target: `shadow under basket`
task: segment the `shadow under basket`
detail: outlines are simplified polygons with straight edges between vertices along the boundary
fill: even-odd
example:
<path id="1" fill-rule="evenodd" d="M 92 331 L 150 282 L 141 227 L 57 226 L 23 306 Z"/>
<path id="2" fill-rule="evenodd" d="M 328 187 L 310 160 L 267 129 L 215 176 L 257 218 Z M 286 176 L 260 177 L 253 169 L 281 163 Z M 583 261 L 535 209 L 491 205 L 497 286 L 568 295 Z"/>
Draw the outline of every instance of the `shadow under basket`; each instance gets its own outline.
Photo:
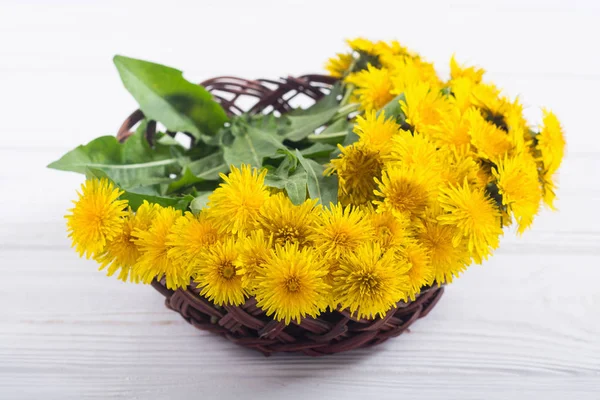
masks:
<path id="1" fill-rule="evenodd" d="M 193 283 L 186 289 L 171 290 L 166 288 L 164 280 L 155 281 L 151 285 L 166 297 L 165 303 L 168 308 L 175 311 L 196 328 L 218 334 L 241 346 L 255 349 L 266 355 L 278 352 L 297 352 L 312 356 L 322 356 L 375 345 L 402 334 L 418 319 L 425 317 L 438 302 L 445 288 L 436 286 L 424 288 L 414 301 L 408 302 L 401 301 L 384 316 L 369 320 L 354 318 L 346 309 L 321 313 L 317 318 L 306 317 L 299 323 L 292 322 L 288 325 L 274 320 L 266 315 L 264 311 L 256 306 L 256 300 L 251 296 L 242 306 L 218 306 L 202 296 Z M 315 102 L 328 93 L 336 81 L 334 77 L 319 75 L 307 75 L 296 78 L 292 77 L 275 80 L 248 80 L 231 77 L 214 78 L 201 83 L 223 107 L 230 116 L 239 115 L 245 112 L 252 114 L 283 114 L 293 109 L 298 102 Z M 132 134 L 131 129 L 145 117 L 138 109 L 126 119 L 116 137 L 123 142 Z M 147 123 L 146 139 L 152 144 L 156 131 L 156 123 Z M 175 136 L 176 132 L 167 132 L 170 136 Z"/>

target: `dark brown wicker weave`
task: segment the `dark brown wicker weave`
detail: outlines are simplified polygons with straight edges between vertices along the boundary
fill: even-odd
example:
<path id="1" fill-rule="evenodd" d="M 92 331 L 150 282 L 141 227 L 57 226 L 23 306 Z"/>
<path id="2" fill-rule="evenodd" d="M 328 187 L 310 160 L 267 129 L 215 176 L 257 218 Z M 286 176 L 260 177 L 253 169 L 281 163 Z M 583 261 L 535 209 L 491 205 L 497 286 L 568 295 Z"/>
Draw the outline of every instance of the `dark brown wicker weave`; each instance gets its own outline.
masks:
<path id="1" fill-rule="evenodd" d="M 383 317 L 372 320 L 357 319 L 344 310 L 323 313 L 317 318 L 304 318 L 300 324 L 292 323 L 287 326 L 268 317 L 256 304 L 255 298 L 250 297 L 243 306 L 217 306 L 199 294 L 199 290 L 192 283 L 186 290 L 180 289 L 175 291 L 167 289 L 163 281 L 153 281 L 152 286 L 166 297 L 166 306 L 180 314 L 184 319 L 197 328 L 218 334 L 240 345 L 258 350 L 267 355 L 277 352 L 299 352 L 312 356 L 321 356 L 379 344 L 406 331 L 418 319 L 426 316 L 440 299 L 445 288 L 436 286 L 424 289 L 414 302 L 400 302 Z M 264 80 L 253 81 L 231 77 L 221 77 L 208 80 L 202 83 L 222 105 L 229 115 L 239 115 L 245 111 L 240 104 L 244 97 L 254 97 L 256 102 L 246 111 L 253 114 L 275 112 L 284 113 L 292 109 L 289 100 L 301 94 L 315 101 L 324 96 L 335 82 L 333 77 L 318 75 L 306 75 L 296 78 L 289 77 L 278 81 Z M 139 109 L 127 118 L 116 136 L 122 141 L 131 135 L 130 129 L 145 116 Z M 151 143 L 157 126 L 150 122 L 147 129 L 147 138 Z"/>

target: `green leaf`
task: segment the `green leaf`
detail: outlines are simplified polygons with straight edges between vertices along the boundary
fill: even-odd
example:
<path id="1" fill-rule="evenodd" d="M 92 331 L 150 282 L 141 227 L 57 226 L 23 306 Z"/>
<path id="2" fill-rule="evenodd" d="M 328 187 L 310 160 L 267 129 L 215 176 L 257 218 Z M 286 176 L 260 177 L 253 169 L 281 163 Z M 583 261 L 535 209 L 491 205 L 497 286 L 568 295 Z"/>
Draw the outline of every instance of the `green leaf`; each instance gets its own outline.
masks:
<path id="1" fill-rule="evenodd" d="M 341 86 L 336 84 L 328 95 L 324 97 L 312 106 L 306 109 L 300 109 L 289 112 L 286 116 L 290 123 L 285 132 L 285 137 L 289 140 L 296 142 L 301 140 L 313 133 L 318 128 L 329 122 L 336 113 L 340 107 L 338 97 L 341 93 Z"/>
<path id="2" fill-rule="evenodd" d="M 342 118 L 337 120 L 333 123 L 328 126 L 328 127 L 318 134 L 312 134 L 308 136 L 308 140 L 315 143 L 323 143 L 332 145 L 336 145 L 343 142 L 353 126 L 346 118 Z"/>
<path id="3" fill-rule="evenodd" d="M 121 187 L 120 188 L 125 192 L 119 197 L 124 200 L 128 200 L 130 206 L 135 212 L 143 202 L 145 200 L 151 203 L 155 203 L 165 207 L 170 206 L 185 211 L 194 197 L 190 195 L 186 195 L 182 197 L 166 197 L 153 194 L 153 189 L 147 190 L 143 188 L 139 188 L 135 190 L 127 190 Z M 95 168 L 87 168 L 85 172 L 87 178 L 95 178 L 100 179 L 105 178 L 113 181 L 103 170 Z M 112 181 L 118 186 L 119 186 L 116 182 Z"/>
<path id="4" fill-rule="evenodd" d="M 219 173 L 226 173 L 229 169 L 223 158 L 223 153 L 220 149 L 219 151 L 203 158 L 186 164 L 181 175 L 177 180 L 170 183 L 167 189 L 167 193 L 173 193 L 187 187 L 211 180 L 219 180 Z"/>
<path id="5" fill-rule="evenodd" d="M 58 160 L 48 165 L 49 168 L 80 173 L 85 173 L 87 168 L 97 168 L 103 171 L 122 188 L 129 188 L 162 182 L 172 173 L 177 173 L 181 170 L 178 157 L 167 158 L 157 157 L 156 161 L 152 156 L 148 156 L 151 161 L 131 163 L 125 163 L 124 156 L 124 145 L 119 143 L 114 136 L 101 136 L 85 145 L 81 145 L 66 154 Z M 131 157 L 136 152 L 129 152 L 127 157 Z"/>
<path id="6" fill-rule="evenodd" d="M 404 113 L 401 108 L 400 102 L 405 100 L 404 92 L 395 97 L 390 101 L 380 110 L 378 114 L 383 113 L 387 119 L 393 118 L 397 120 L 400 119 L 404 122 L 405 117 Z"/>
<path id="7" fill-rule="evenodd" d="M 307 184 L 310 197 L 314 199 L 318 199 L 321 204 L 327 206 L 331 203 L 337 203 L 338 181 L 334 175 L 328 176 L 324 176 L 325 168 L 320 164 L 312 160 L 304 158 L 300 152 L 296 149 L 296 155 L 300 163 L 307 174 Z"/>
<path id="8" fill-rule="evenodd" d="M 182 72 L 176 69 L 158 64 L 117 55 L 113 59 L 125 87 L 132 95 L 138 103 L 145 116 L 150 119 L 161 122 L 169 130 L 175 132 L 189 132 L 197 138 L 201 138 L 202 134 L 213 135 L 228 121 L 226 113 L 207 90 L 184 79 Z"/>
<path id="9" fill-rule="evenodd" d="M 274 156 L 278 150 L 289 151 L 289 149 L 281 143 L 284 138 L 274 136 L 251 126 L 240 127 L 230 146 L 224 145 L 224 158 L 227 164 L 238 166 L 242 164 L 249 164 L 254 167 L 261 167 L 263 163 L 264 158 Z"/>
<path id="10" fill-rule="evenodd" d="M 307 190 L 307 172 L 299 168 L 286 179 L 284 187 L 287 194 L 293 204 L 297 205 L 301 204 L 306 200 Z"/>
<path id="11" fill-rule="evenodd" d="M 198 214 L 203 208 L 205 208 L 208 202 L 208 198 L 212 192 L 213 191 L 208 191 L 204 192 L 200 192 L 200 194 L 193 199 L 190 205 L 190 208 L 194 214 Z"/>

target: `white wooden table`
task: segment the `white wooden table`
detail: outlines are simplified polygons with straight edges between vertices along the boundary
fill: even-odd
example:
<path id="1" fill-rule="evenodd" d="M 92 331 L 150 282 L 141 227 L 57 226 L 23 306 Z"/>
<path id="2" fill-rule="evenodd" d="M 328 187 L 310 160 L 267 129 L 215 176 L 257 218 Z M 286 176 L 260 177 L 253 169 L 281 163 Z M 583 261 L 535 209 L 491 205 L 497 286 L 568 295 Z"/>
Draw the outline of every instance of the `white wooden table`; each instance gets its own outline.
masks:
<path id="1" fill-rule="evenodd" d="M 0 277 L 0 399 L 159 398 L 245 399 L 321 398 L 448 399 L 600 399 L 600 151 L 600 57 L 598 53 L 600 6 L 596 1 L 459 1 L 455 2 L 347 1 L 257 1 L 149 2 L 50 0 L 0 0 Z M 493 260 L 473 268 L 449 288 L 436 309 L 406 334 L 375 349 L 318 359 L 289 355 L 267 358 L 196 330 L 163 306 L 163 298 L 150 287 L 124 284 L 102 276 L 93 262 L 80 260 L 69 247 L 63 217 L 82 177 L 43 168 L 68 149 L 102 134 L 112 134 L 136 104 L 122 87 L 110 58 L 116 53 L 158 61 L 183 69 L 192 81 L 225 74 L 253 77 L 269 77 L 319 71 L 327 56 L 343 49 L 342 38 L 360 35 L 377 38 L 397 38 L 439 64 L 445 74 L 450 55 L 487 67 L 488 76 L 512 95 L 520 94 L 530 117 L 538 122 L 542 104 L 556 111 L 567 131 L 568 154 L 561 170 L 558 213 L 542 212 L 534 228 L 519 238 L 509 232 Z"/>

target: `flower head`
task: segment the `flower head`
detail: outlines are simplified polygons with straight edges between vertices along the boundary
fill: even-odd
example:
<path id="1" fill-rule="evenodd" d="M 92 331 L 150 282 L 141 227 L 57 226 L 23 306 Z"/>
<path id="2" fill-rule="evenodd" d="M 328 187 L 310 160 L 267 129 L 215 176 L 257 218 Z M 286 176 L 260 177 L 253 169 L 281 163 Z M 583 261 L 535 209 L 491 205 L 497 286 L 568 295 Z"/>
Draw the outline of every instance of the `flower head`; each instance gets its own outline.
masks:
<path id="1" fill-rule="evenodd" d="M 414 168 L 414 167 L 402 164 L 390 167 L 383 172 L 381 180 L 377 179 L 378 188 L 374 193 L 381 198 L 372 202 L 378 205 L 378 211 L 391 211 L 394 215 L 406 217 L 416 217 L 422 215 L 428 205 L 433 199 L 433 194 L 437 187 L 429 178 L 429 174 L 427 170 Z"/>
<path id="2" fill-rule="evenodd" d="M 238 242 L 238 257 L 235 262 L 237 269 L 237 273 L 241 275 L 242 285 L 248 293 L 253 294 L 256 286 L 256 276 L 259 270 L 266 261 L 273 246 L 272 235 L 267 234 L 261 229 L 251 231 L 247 237 L 241 238 Z"/>
<path id="3" fill-rule="evenodd" d="M 201 295 L 206 297 L 218 305 L 240 305 L 244 303 L 247 294 L 242 284 L 242 278 L 238 266 L 237 260 L 239 254 L 234 237 L 228 237 L 223 240 L 216 243 L 203 251 L 203 255 L 198 260 L 193 270 L 195 276 L 194 281 L 201 290 Z"/>
<path id="4" fill-rule="evenodd" d="M 408 86 L 404 90 L 404 95 L 405 99 L 400 101 L 400 105 L 402 110 L 406 116 L 406 121 L 418 131 L 423 132 L 428 130 L 430 126 L 435 125 L 441 120 L 443 114 L 448 112 L 450 105 L 437 88 L 433 87 L 428 82 L 419 82 Z"/>
<path id="5" fill-rule="evenodd" d="M 329 72 L 332 77 L 338 78 L 342 78 L 348 71 L 354 59 L 352 54 L 339 53 L 334 57 L 329 59 L 324 68 Z"/>
<path id="6" fill-rule="evenodd" d="M 455 225 L 443 225 L 436 219 L 443 211 L 438 207 L 433 207 L 428 209 L 425 217 L 418 222 L 417 227 L 417 238 L 429 255 L 434 271 L 435 282 L 439 284 L 452 282 L 453 278 L 458 276 L 461 272 L 465 270 L 469 262 L 470 255 L 468 251 L 466 241 L 461 241 L 455 247 L 452 240 L 460 232 Z"/>
<path id="7" fill-rule="evenodd" d="M 229 232 L 233 234 L 242 233 L 246 230 L 251 228 L 256 221 L 261 207 L 269 196 L 269 191 L 264 185 L 264 179 L 267 173 L 266 169 L 260 172 L 247 165 L 243 165 L 240 169 L 231 165 L 231 171 L 228 175 L 220 174 L 224 182 L 209 196 L 207 215 L 222 232 Z"/>
<path id="8" fill-rule="evenodd" d="M 393 251 L 384 252 L 378 244 L 365 243 L 352 252 L 345 253 L 340 259 L 339 268 L 334 274 L 333 291 L 342 309 L 349 309 L 351 314 L 356 314 L 358 318 L 374 318 L 378 315 L 382 317 L 401 300 L 407 298 L 407 294 L 410 288 L 408 279 L 404 273 L 407 268 L 402 269 L 395 257 Z"/>
<path id="9" fill-rule="evenodd" d="M 427 250 L 417 241 L 413 240 L 398 248 L 396 252 L 396 257 L 401 264 L 405 264 L 409 267 L 406 275 L 409 281 L 410 290 L 408 290 L 408 296 L 411 300 L 415 300 L 416 296 L 420 291 L 423 286 L 432 285 L 434 278 L 434 267 L 431 263 L 431 260 Z"/>
<path id="10" fill-rule="evenodd" d="M 462 240 L 467 240 L 467 248 L 477 262 L 487 258 L 493 249 L 497 249 L 502 231 L 500 219 L 501 215 L 493 200 L 489 198 L 481 188 L 473 188 L 465 181 L 462 186 L 450 186 L 442 190 L 439 199 L 442 209 L 446 212 L 438 217 L 438 221 L 444 225 L 455 225 L 458 229 L 453 238 L 453 245 L 457 247 Z"/>
<path id="11" fill-rule="evenodd" d="M 105 179 L 88 179 L 81 186 L 81 192 L 78 192 L 78 200 L 73 202 L 75 206 L 69 210 L 70 214 L 66 215 L 68 233 L 72 240 L 72 245 L 79 254 L 88 258 L 101 253 L 108 241 L 119 235 L 122 231 L 122 226 L 127 213 L 127 201 L 118 199 L 123 192 L 116 188 L 113 183 Z"/>
<path id="12" fill-rule="evenodd" d="M 459 78 L 466 78 L 470 80 L 475 83 L 480 83 L 482 79 L 485 72 L 483 69 L 474 67 L 466 67 L 459 65 L 454 56 L 454 54 L 450 61 L 450 71 L 452 80 Z"/>
<path id="13" fill-rule="evenodd" d="M 370 149 L 360 142 L 345 147 L 339 146 L 341 153 L 338 158 L 331 160 L 331 167 L 326 171 L 329 173 L 336 173 L 339 181 L 339 187 L 338 189 L 340 200 L 343 204 L 350 204 L 359 205 L 367 203 L 374 199 L 374 192 L 376 185 L 374 178 L 380 177 L 383 166 L 383 162 L 378 151 Z"/>
<path id="14" fill-rule="evenodd" d="M 327 256 L 337 258 L 346 253 L 351 252 L 363 242 L 371 240 L 373 237 L 374 230 L 364 211 L 358 208 L 350 206 L 344 207 L 339 204 L 336 205 L 330 204 L 330 207 L 323 209 L 320 216 L 318 225 L 314 229 L 312 237 L 313 242 L 318 251 Z"/>
<path id="15" fill-rule="evenodd" d="M 318 212 L 317 201 L 313 199 L 308 199 L 303 203 L 297 206 L 292 203 L 289 198 L 282 193 L 279 193 L 272 196 L 264 203 L 256 220 L 256 227 L 265 231 L 266 235 L 272 235 L 274 244 L 296 243 L 301 247 L 311 244 L 309 237 L 318 217 Z"/>
<path id="16" fill-rule="evenodd" d="M 168 236 L 176 221 L 181 216 L 181 212 L 171 207 L 166 207 L 158 210 L 149 229 L 145 230 L 136 229 L 132 235 L 136 238 L 135 243 L 138 247 L 141 254 L 137 262 L 133 267 L 133 272 L 145 283 L 149 283 L 154 279 L 160 279 L 165 276 L 167 288 L 172 289 L 187 287 L 190 283 L 190 268 L 186 265 L 174 264 L 168 252 L 171 247 L 168 243 Z"/>
<path id="17" fill-rule="evenodd" d="M 539 179 L 536 163 L 532 156 L 528 152 L 524 152 L 512 158 L 506 157 L 498 162 L 497 167 L 491 171 L 497 180 L 498 193 L 502 196 L 502 202 L 516 220 L 518 224 L 518 232 L 521 233 L 531 225 L 535 216 L 539 210 L 542 197 L 542 190 Z"/>
<path id="18" fill-rule="evenodd" d="M 256 278 L 255 295 L 258 306 L 264 310 L 268 316 L 274 315 L 274 320 L 283 321 L 288 325 L 292 320 L 300 324 L 301 319 L 307 316 L 315 317 L 325 310 L 328 305 L 328 292 L 330 288 L 326 283 L 324 279 L 328 271 L 323 261 L 312 248 L 301 249 L 295 244 L 287 244 L 283 246 L 277 245 L 258 272 Z"/>
<path id="19" fill-rule="evenodd" d="M 367 111 L 380 109 L 393 99 L 394 95 L 391 93 L 392 85 L 388 70 L 384 68 L 376 68 L 369 64 L 366 69 L 350 74 L 346 79 L 346 83 L 354 84 L 357 88 L 355 92 L 362 109 Z"/>
<path id="20" fill-rule="evenodd" d="M 399 127 L 393 119 L 386 119 L 383 110 L 378 117 L 375 110 L 366 113 L 365 117 L 359 115 L 356 120 L 356 124 L 353 131 L 359 136 L 359 142 L 364 145 L 365 149 L 373 152 L 377 152 L 384 157 L 389 151 L 392 137 L 399 132 Z"/>
<path id="21" fill-rule="evenodd" d="M 491 122 L 486 121 L 484 117 L 477 111 L 472 108 L 467 117 L 470 123 L 469 132 L 472 144 L 477 150 L 478 155 L 491 161 L 495 162 L 511 152 L 514 146 L 511 142 L 509 137 L 506 133 Z"/>
<path id="22" fill-rule="evenodd" d="M 410 225 L 410 221 L 408 218 L 401 216 L 395 216 L 391 211 L 373 212 L 375 211 L 367 213 L 375 230 L 375 239 L 380 245 L 383 250 L 393 249 L 406 243 L 411 235 Z"/>
<path id="23" fill-rule="evenodd" d="M 167 245 L 169 246 L 168 255 L 174 264 L 189 268 L 201 257 L 204 250 L 217 242 L 220 237 L 219 231 L 211 219 L 210 221 L 203 212 L 197 217 L 190 212 L 186 212 L 184 215 L 178 218 L 167 237 Z"/>
<path id="24" fill-rule="evenodd" d="M 140 256 L 140 252 L 133 235 L 136 230 L 146 231 L 150 226 L 155 214 L 160 207 L 155 204 L 151 204 L 144 200 L 142 204 L 135 213 L 130 208 L 123 223 L 121 232 L 112 239 L 108 241 L 102 252 L 96 255 L 94 259 L 101 264 L 100 270 L 107 267 L 107 275 L 112 276 L 115 272 L 119 271 L 118 279 L 126 281 L 129 277 L 130 281 L 138 283 L 141 278 L 133 272 L 132 267 L 137 261 Z"/>
<path id="25" fill-rule="evenodd" d="M 556 116 L 550 111 L 544 110 L 543 126 L 539 135 L 536 136 L 537 140 L 536 150 L 540 153 L 540 160 L 542 165 L 541 178 L 543 184 L 544 198 L 545 203 L 552 208 L 554 208 L 553 203 L 555 196 L 555 184 L 553 176 L 559 168 L 564 156 L 565 147 L 566 143 L 561 125 Z"/>

